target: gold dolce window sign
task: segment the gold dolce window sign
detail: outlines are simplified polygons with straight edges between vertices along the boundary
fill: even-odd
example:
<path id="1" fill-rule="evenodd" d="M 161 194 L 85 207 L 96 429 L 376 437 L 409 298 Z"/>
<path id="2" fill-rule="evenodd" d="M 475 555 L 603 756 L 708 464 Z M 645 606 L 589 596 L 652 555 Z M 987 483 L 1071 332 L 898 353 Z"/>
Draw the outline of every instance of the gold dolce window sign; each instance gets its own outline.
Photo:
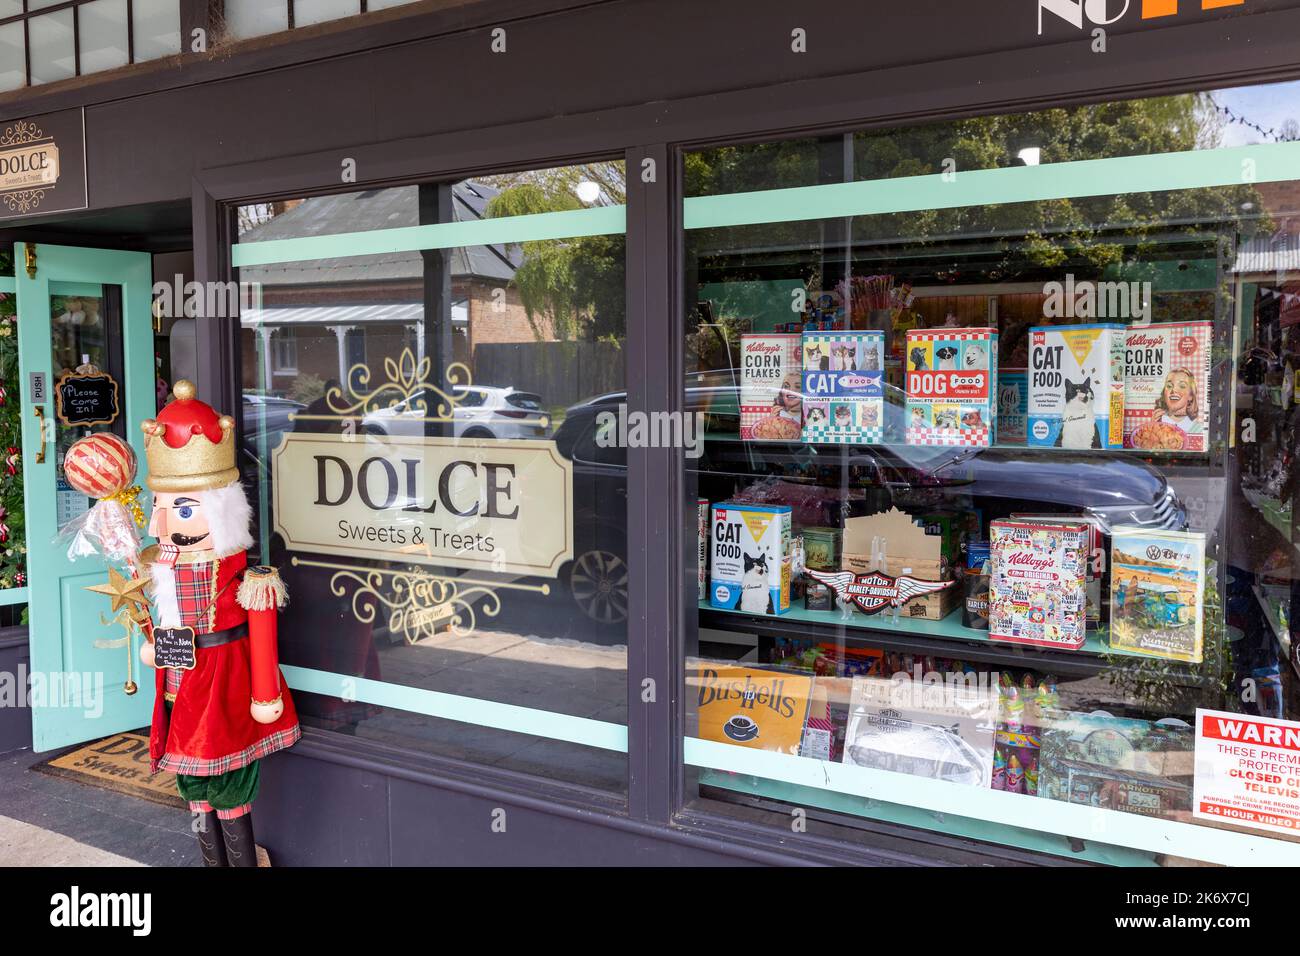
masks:
<path id="1" fill-rule="evenodd" d="M 561 565 L 572 557 L 572 466 L 549 441 L 481 440 L 402 436 L 383 437 L 289 433 L 274 453 L 275 528 L 291 550 L 387 561 L 555 578 Z"/>
<path id="2" fill-rule="evenodd" d="M 0 140 L 0 195 L 9 208 L 22 212 L 36 209 L 44 197 L 44 189 L 55 186 L 60 176 L 59 150 L 52 137 L 45 135 L 41 127 L 31 122 L 21 121 L 6 129 Z"/>

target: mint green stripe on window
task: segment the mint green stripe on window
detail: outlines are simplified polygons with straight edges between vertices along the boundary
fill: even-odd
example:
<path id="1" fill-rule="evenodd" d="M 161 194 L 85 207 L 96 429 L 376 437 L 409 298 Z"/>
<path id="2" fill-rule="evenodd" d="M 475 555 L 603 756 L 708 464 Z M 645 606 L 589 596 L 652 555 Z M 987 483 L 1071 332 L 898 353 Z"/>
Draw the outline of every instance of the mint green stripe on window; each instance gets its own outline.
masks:
<path id="1" fill-rule="evenodd" d="M 1300 143 L 1278 143 L 986 170 L 958 171 L 949 183 L 940 174 L 689 198 L 684 203 L 685 229 L 734 226 L 1085 197 L 1240 185 L 1300 179 Z"/>
<path id="2" fill-rule="evenodd" d="M 684 759 L 687 764 L 860 796 L 865 798 L 1009 826 L 1031 826 L 1042 831 L 1129 848 L 1228 865 L 1300 866 L 1300 844 L 1126 813 L 908 775 L 795 756 L 687 737 L 684 741 Z"/>
<path id="3" fill-rule="evenodd" d="M 295 690 L 354 700 L 450 720 L 619 752 L 627 752 L 627 730 L 624 725 L 530 708 L 289 665 L 283 665 L 282 670 L 290 687 Z"/>
<path id="4" fill-rule="evenodd" d="M 423 250 L 573 238 L 597 235 L 620 234 L 626 232 L 626 208 L 620 205 L 595 208 L 478 220 L 285 239 L 237 243 L 232 248 L 232 264 L 237 267 Z"/>

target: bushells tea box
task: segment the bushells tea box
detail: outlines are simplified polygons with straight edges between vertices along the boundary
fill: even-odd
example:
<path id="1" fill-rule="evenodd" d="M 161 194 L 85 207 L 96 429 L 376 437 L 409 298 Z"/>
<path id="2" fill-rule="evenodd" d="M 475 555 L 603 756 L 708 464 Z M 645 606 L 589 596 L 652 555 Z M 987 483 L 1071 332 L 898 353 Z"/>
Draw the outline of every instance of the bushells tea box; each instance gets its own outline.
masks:
<path id="1" fill-rule="evenodd" d="M 1126 368 L 1124 429 L 1124 447 L 1151 450 L 1206 451 L 1209 417 L 1209 387 L 1211 360 L 1212 321 L 1128 326 L 1124 348 Z"/>
<path id="2" fill-rule="evenodd" d="M 808 443 L 878 443 L 884 439 L 883 383 L 884 333 L 868 332 L 805 332 L 803 336 L 803 440 Z"/>
<path id="3" fill-rule="evenodd" d="M 745 441 L 799 441 L 802 433 L 802 371 L 801 350 L 802 336 L 798 334 L 776 334 L 764 335 L 746 334 L 741 337 L 741 377 L 740 410 L 741 439 Z"/>
<path id="4" fill-rule="evenodd" d="M 1025 444 L 1027 436 L 1028 400 L 1028 369 L 998 369 L 998 391 L 997 428 L 996 441 L 1001 444 Z"/>
<path id="5" fill-rule="evenodd" d="M 790 506 L 762 506 L 727 502 L 713 506 L 711 528 L 710 601 L 713 606 L 759 614 L 780 614 L 790 609 L 792 510 Z"/>
<path id="6" fill-rule="evenodd" d="M 1057 524 L 996 519 L 990 526 L 991 559 L 989 599 L 990 638 L 1016 643 L 1076 650 L 1086 642 L 1086 571 L 1091 530 L 1088 524 L 1066 520 Z"/>
<path id="7" fill-rule="evenodd" d="M 1203 653 L 1203 616 L 1205 577 L 1205 537 L 1204 533 L 1146 530 L 1138 527 L 1120 526 L 1113 529 L 1111 561 L 1111 647 L 1144 655 L 1200 664 Z"/>
<path id="8" fill-rule="evenodd" d="M 942 329 L 907 331 L 904 357 L 906 400 L 905 437 L 908 444 L 988 446 L 993 442 L 997 409 L 997 330 L 990 328 Z"/>
<path id="9" fill-rule="evenodd" d="M 1078 449 L 1097 448 L 1121 448 L 1123 444 L 1124 374 L 1124 338 L 1126 327 L 1117 323 L 1073 326 L 1035 327 L 1028 330 L 1030 342 L 1028 444 Z"/>

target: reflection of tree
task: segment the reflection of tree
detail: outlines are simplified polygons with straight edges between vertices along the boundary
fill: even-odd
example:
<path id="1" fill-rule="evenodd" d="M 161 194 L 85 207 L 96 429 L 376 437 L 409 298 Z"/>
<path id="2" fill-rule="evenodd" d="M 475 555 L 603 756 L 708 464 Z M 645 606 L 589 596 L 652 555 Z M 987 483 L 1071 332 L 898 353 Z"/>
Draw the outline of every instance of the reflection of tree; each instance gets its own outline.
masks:
<path id="1" fill-rule="evenodd" d="M 620 235 L 525 242 L 521 244 L 522 261 L 513 278 L 536 337 L 542 339 L 550 332 L 560 339 L 619 342 L 625 336 L 625 302 L 624 237 Z M 583 209 L 591 205 L 619 204 L 626 198 L 622 163 L 600 163 L 538 171 L 504 177 L 489 177 L 484 181 L 503 190 L 489 201 L 486 213 L 491 218 Z"/>

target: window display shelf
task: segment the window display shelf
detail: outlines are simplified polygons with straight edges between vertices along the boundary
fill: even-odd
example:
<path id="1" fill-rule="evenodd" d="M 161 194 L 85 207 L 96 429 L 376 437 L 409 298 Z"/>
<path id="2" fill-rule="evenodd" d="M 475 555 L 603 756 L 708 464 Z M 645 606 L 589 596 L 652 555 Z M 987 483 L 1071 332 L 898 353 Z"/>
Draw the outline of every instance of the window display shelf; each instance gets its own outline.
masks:
<path id="1" fill-rule="evenodd" d="M 809 611 L 797 606 L 780 615 L 759 615 L 713 607 L 706 601 L 699 603 L 699 626 L 754 634 L 763 637 L 818 641 L 837 640 L 841 633 L 847 643 L 912 653 L 958 658 L 969 657 L 995 665 L 1049 671 L 1059 676 L 1093 676 L 1114 667 L 1107 656 L 1133 658 L 1142 662 L 1153 658 L 1109 647 L 1105 628 L 1089 632 L 1084 646 L 1077 651 L 1055 650 L 992 640 L 986 632 L 962 626 L 960 609 L 937 621 L 900 618 L 896 623 L 883 615 L 868 616 L 855 611 L 847 621 L 840 611 Z M 1166 679 L 1179 685 L 1196 686 L 1204 681 L 1192 666 L 1167 661 Z"/>
<path id="2" fill-rule="evenodd" d="M 1209 460 L 1210 451 L 1200 451 L 1121 449 L 1067 449 L 1051 446 L 1029 445 L 1022 443 L 996 443 L 986 446 L 942 446 L 919 445 L 896 441 L 874 443 L 778 442 L 749 442 L 757 449 L 777 449 L 801 446 L 831 451 L 837 449 L 923 449 L 937 453 L 942 450 L 949 450 L 954 457 L 962 453 L 992 450 L 1002 452 L 1015 452 L 1048 455 L 1065 455 L 1105 458 L 1120 456 L 1170 463 L 1175 462 L 1187 462 L 1203 464 Z M 739 432 L 706 431 L 704 435 L 705 442 L 741 442 Z"/>

